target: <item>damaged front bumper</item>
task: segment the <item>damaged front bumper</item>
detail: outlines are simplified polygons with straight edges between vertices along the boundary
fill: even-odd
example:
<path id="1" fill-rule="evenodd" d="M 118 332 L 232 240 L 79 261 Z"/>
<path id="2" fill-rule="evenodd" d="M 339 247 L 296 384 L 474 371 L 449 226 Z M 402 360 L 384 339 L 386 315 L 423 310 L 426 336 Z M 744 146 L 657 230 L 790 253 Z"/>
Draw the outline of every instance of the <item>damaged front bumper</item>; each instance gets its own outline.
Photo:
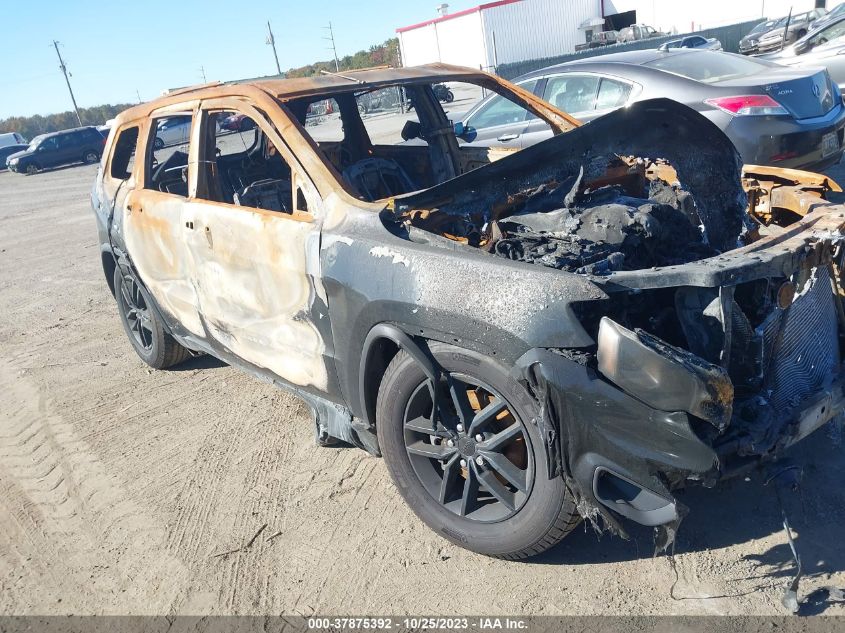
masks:
<path id="1" fill-rule="evenodd" d="M 666 411 L 652 407 L 607 381 L 588 367 L 553 350 L 534 349 L 528 352 L 517 362 L 521 377 L 542 400 L 541 419 L 551 467 L 550 476 L 563 476 L 577 499 L 582 516 L 593 519 L 600 515 L 608 526 L 624 534 L 616 516 L 622 516 L 648 526 L 671 524 L 680 520 L 683 514 L 671 491 L 689 481 L 711 486 L 721 479 L 741 473 L 743 469 L 725 467 L 737 454 L 730 442 L 709 441 L 695 431 L 696 417 L 684 411 Z M 803 439 L 845 410 L 845 366 L 841 366 L 837 380 L 806 400 L 791 414 L 784 439 L 768 452 L 741 461 L 745 467 L 779 456 L 783 449 Z"/>
<path id="2" fill-rule="evenodd" d="M 607 284 L 638 295 L 657 287 L 675 292 L 679 314 L 687 309 L 688 331 L 695 325 L 690 306 L 695 305 L 703 322 L 722 326 L 715 351 L 712 338 L 700 341 L 696 351 L 709 349 L 709 360 L 640 329 L 629 329 L 607 316 L 601 317 L 592 351 L 533 349 L 518 359 L 515 375 L 530 388 L 543 406 L 540 422 L 549 454 L 550 476 L 564 476 L 582 514 L 624 534 L 620 516 L 648 526 L 669 526 L 668 537 L 685 512 L 671 492 L 691 480 L 708 486 L 767 461 L 778 459 L 786 448 L 807 436 L 845 410 L 845 369 L 840 354 L 843 313 L 838 270 L 842 258 L 843 208 L 814 199 L 823 205 L 787 229 L 718 257 L 668 269 L 612 275 Z M 739 304 L 753 284 L 770 283 L 784 291 L 772 293 L 781 303 L 767 308 L 768 313 L 746 316 Z M 695 303 L 688 299 L 701 292 Z"/>

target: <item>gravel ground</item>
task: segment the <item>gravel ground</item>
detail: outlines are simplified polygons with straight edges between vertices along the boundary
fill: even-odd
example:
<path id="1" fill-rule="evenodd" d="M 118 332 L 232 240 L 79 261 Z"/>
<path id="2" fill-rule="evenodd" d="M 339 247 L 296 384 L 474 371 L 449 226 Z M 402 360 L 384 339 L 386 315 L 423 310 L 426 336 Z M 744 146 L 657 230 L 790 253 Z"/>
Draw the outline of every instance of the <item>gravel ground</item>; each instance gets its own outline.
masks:
<path id="1" fill-rule="evenodd" d="M 713 490 L 688 490 L 679 497 L 691 509 L 678 537 L 675 574 L 669 557 L 654 557 L 651 532 L 635 528 L 629 541 L 579 528 L 556 549 L 537 559 L 522 563 L 493 560 L 458 549 L 424 527 L 401 502 L 381 461 L 355 449 L 316 448 L 306 408 L 300 400 L 209 358 L 196 359 L 175 371 L 151 371 L 132 353 L 101 272 L 92 215 L 87 198 L 96 168 L 82 165 L 28 177 L 0 172 L 0 614 L 518 614 L 782 614 L 780 595 L 793 569 L 774 492 L 757 481 L 735 481 Z M 814 592 L 805 613 L 845 614 L 845 606 L 826 602 L 821 586 L 845 586 L 842 527 L 845 516 L 845 463 L 839 426 L 816 433 L 792 452 L 805 471 L 803 491 L 786 502 L 807 575 L 800 593 Z"/>

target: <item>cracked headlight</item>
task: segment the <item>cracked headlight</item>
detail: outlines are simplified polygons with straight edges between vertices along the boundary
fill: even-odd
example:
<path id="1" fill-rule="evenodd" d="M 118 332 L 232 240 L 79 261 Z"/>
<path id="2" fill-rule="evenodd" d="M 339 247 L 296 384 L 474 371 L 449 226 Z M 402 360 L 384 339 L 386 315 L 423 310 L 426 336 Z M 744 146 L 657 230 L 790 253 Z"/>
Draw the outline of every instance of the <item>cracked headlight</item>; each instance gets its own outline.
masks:
<path id="1" fill-rule="evenodd" d="M 599 371 L 608 379 L 628 393 L 654 408 L 666 411 L 685 411 L 710 422 L 722 431 L 731 419 L 733 396 L 733 385 L 724 369 L 684 350 L 675 347 L 641 330 L 632 331 L 603 316 L 599 326 L 597 357 Z"/>

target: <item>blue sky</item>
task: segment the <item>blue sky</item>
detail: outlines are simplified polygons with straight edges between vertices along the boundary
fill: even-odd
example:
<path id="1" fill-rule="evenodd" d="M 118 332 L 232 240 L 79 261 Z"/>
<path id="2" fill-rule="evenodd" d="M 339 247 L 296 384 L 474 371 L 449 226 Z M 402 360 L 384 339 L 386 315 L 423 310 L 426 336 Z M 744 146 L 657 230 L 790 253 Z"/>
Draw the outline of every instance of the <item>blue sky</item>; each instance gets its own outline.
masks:
<path id="1" fill-rule="evenodd" d="M 79 107 L 137 101 L 136 89 L 144 101 L 159 95 L 162 89 L 202 82 L 201 65 L 209 81 L 234 79 L 276 73 L 271 48 L 265 44 L 266 20 L 272 21 L 282 70 L 331 57 L 323 27 L 332 20 L 339 57 L 394 37 L 396 28 L 436 17 L 437 0 L 320 0 L 308 2 L 285 0 L 200 1 L 196 0 L 145 0 L 141 2 L 120 2 L 96 0 L 35 0 L 25 3 L 4 0 L 7 9 L 0 49 L 0 116 L 44 114 L 69 110 L 72 106 L 51 41 L 59 40 L 61 53 L 72 75 L 71 82 Z M 450 12 L 477 6 L 478 1 L 450 0 Z"/>

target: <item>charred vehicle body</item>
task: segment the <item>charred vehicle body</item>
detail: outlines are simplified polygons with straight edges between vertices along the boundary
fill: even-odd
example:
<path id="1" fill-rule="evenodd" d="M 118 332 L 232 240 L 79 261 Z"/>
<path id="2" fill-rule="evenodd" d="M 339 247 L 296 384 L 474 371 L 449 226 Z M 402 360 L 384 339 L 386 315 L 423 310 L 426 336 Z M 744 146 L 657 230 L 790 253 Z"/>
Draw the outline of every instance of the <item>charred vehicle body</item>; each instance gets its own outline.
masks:
<path id="1" fill-rule="evenodd" d="M 745 166 L 724 134 L 696 112 L 666 99 L 638 103 L 583 125 L 526 91 L 485 73 L 443 65 L 311 78 L 208 86 L 173 94 L 123 113 L 113 128 L 92 198 L 98 225 L 103 266 L 131 344 L 146 363 L 160 369 L 205 352 L 297 393 L 312 406 L 318 443 L 344 441 L 384 457 L 397 488 L 418 516 L 446 539 L 481 553 L 515 559 L 537 554 L 563 538 L 582 518 L 623 533 L 623 517 L 673 533 L 685 511 L 671 491 L 692 482 L 708 485 L 772 459 L 843 410 L 840 346 L 844 312 L 839 291 L 845 209 L 823 199 L 836 184 L 808 172 Z M 460 146 L 432 87 L 441 82 L 466 82 L 497 92 L 551 126 L 556 136 L 522 151 Z M 400 135 L 416 143 L 378 144 L 365 126 L 355 100 L 390 86 L 402 87 L 414 107 Z M 160 119 L 177 117 L 191 121 L 190 139 L 185 148 L 156 149 L 152 140 Z M 323 136 L 305 127 L 309 104 L 334 99 L 341 126 Z M 256 123 L 248 138 L 220 133 L 216 120 L 239 113 Z"/>

